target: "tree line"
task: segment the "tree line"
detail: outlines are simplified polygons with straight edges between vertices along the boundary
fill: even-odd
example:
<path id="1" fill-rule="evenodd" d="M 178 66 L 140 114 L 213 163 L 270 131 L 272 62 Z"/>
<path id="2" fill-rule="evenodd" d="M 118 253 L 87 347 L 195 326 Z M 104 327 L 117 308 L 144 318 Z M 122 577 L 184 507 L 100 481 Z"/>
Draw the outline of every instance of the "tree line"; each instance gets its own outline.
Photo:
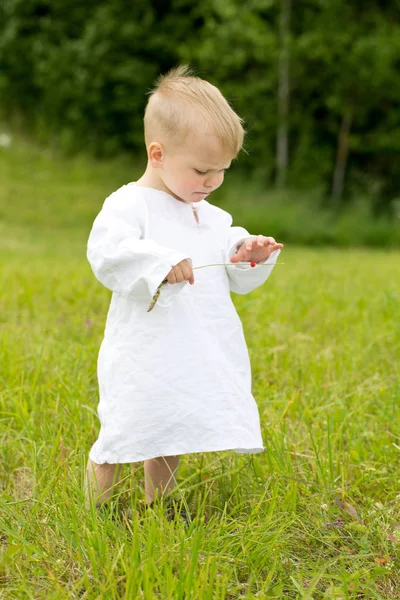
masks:
<path id="1" fill-rule="evenodd" d="M 72 151 L 83 148 L 99 155 L 109 155 L 120 151 L 143 152 L 142 118 L 146 95 L 157 75 L 177 64 L 190 64 L 198 74 L 218 85 L 245 121 L 247 130 L 246 153 L 242 154 L 238 167 L 271 185 L 321 190 L 325 202 L 337 207 L 356 197 L 368 197 L 375 212 L 393 211 L 400 194 L 400 5 L 398 0 L 204 0 L 136 0 L 132 3 L 119 0 L 3 0 L 0 5 L 0 106 L 5 117 L 23 119 L 24 125 L 38 136 L 55 138 L 62 148 Z"/>

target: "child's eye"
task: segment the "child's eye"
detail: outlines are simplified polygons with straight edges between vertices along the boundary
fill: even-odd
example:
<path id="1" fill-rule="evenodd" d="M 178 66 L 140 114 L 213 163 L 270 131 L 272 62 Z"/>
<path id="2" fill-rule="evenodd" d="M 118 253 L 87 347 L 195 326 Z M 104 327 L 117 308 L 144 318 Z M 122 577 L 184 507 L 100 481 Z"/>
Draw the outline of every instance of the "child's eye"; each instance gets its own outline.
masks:
<path id="1" fill-rule="evenodd" d="M 201 171 L 197 169 L 194 169 L 197 174 L 199 174 L 203 175 L 207 173 L 207 171 Z"/>

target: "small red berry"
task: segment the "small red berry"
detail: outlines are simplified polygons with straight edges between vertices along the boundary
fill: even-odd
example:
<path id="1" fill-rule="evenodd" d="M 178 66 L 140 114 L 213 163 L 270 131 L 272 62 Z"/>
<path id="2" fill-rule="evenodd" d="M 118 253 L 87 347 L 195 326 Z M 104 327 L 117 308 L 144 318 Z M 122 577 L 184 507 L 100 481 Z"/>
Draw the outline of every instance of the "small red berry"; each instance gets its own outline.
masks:
<path id="1" fill-rule="evenodd" d="M 256 265 L 256 263 L 254 262 L 250 262 L 250 266 L 253 267 L 257 266 Z"/>

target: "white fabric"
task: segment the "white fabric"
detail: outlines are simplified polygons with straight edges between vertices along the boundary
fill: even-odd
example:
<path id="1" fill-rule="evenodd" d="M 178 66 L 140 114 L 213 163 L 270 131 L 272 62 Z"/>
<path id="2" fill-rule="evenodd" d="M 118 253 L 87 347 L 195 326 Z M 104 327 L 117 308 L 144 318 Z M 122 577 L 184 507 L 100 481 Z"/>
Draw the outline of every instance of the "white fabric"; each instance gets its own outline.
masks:
<path id="1" fill-rule="evenodd" d="M 230 297 L 230 292 L 247 293 L 266 281 L 280 252 L 274 252 L 267 261 L 270 267 L 245 265 L 215 266 L 194 271 L 195 284 L 165 284 L 153 311 L 147 314 L 153 295 L 172 267 L 185 258 L 191 261 L 193 268 L 207 264 L 228 263 L 238 244 L 249 235 L 245 229 L 232 226 L 232 219 L 229 214 L 204 200 L 196 204 L 200 224 L 195 221 L 192 205 L 183 203 L 166 193 L 132 183 L 121 188 L 107 199 L 95 221 L 88 242 L 88 259 L 97 279 L 113 293 L 98 361 L 100 435 L 89 453 L 95 463 L 129 463 L 157 457 L 230 449 L 242 453 L 263 451 L 263 446 L 257 405 L 251 393 L 251 376 L 249 358 L 241 323 Z"/>

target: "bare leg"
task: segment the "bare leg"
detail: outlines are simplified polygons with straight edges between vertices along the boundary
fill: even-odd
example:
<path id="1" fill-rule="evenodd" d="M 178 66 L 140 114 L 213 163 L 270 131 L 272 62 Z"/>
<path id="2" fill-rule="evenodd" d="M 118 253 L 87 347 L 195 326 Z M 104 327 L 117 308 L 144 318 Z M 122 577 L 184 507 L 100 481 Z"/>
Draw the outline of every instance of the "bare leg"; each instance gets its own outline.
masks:
<path id="1" fill-rule="evenodd" d="M 89 506 L 91 496 L 93 496 L 97 506 L 107 501 L 114 491 L 119 479 L 121 469 L 120 465 L 107 463 L 98 465 L 89 459 L 85 481 L 85 493 L 87 506 Z"/>
<path id="2" fill-rule="evenodd" d="M 179 456 L 171 456 L 167 457 L 162 457 L 146 460 L 144 462 L 145 484 L 146 503 L 150 503 L 157 497 L 166 495 L 174 488 L 176 481 L 175 477 L 179 464 Z"/>

